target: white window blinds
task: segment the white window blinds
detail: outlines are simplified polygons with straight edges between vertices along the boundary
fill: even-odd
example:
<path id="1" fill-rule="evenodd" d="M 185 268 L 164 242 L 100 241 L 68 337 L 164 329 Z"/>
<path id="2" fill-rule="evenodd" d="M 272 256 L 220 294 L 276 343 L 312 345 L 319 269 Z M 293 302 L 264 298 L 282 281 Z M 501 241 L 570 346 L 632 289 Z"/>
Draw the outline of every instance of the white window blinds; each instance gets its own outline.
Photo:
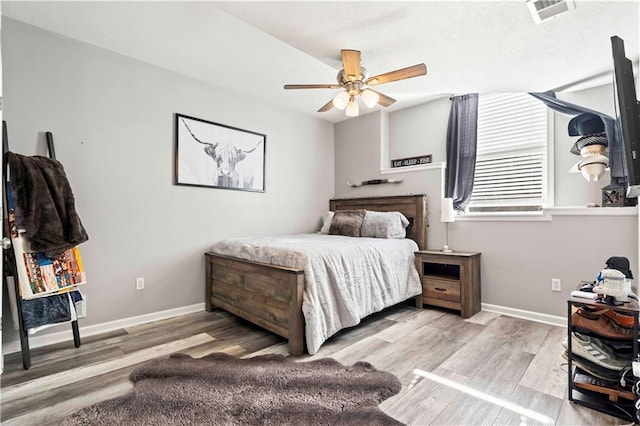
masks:
<path id="1" fill-rule="evenodd" d="M 480 95 L 478 109 L 477 154 L 474 184 L 469 211 L 503 211 L 538 210 L 547 203 L 547 110 L 543 103 L 525 93 L 502 93 L 496 94 Z"/>

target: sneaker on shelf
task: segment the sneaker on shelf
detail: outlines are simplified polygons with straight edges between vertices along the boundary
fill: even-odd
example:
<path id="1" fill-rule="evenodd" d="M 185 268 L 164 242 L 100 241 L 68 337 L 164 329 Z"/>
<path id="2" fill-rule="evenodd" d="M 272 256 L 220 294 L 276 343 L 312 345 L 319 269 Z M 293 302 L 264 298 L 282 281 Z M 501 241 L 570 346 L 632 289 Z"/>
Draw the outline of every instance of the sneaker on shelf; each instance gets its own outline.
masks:
<path id="1" fill-rule="evenodd" d="M 612 351 L 616 353 L 619 357 L 632 359 L 633 355 L 633 341 L 611 340 L 601 341 L 608 346 Z"/>
<path id="2" fill-rule="evenodd" d="M 633 333 L 628 330 L 613 326 L 610 320 L 606 317 L 602 315 L 596 315 L 594 319 L 588 318 L 584 315 L 592 315 L 580 310 L 572 314 L 571 319 L 572 325 L 579 331 L 594 333 L 607 338 L 625 340 L 633 340 Z"/>
<path id="3" fill-rule="evenodd" d="M 597 338 L 574 332 L 572 335 L 572 353 L 602 367 L 612 370 L 621 371 L 625 368 L 631 366 L 631 359 L 621 359 Z M 563 345 L 567 350 L 567 343 L 565 339 Z"/>
<path id="4" fill-rule="evenodd" d="M 602 367 L 581 357 L 574 354 L 572 357 L 572 361 L 573 365 L 582 370 L 593 376 L 601 379 L 610 381 L 615 382 L 619 381 L 622 372 Z M 564 359 L 568 359 L 568 355 L 566 349 L 562 355 Z"/>

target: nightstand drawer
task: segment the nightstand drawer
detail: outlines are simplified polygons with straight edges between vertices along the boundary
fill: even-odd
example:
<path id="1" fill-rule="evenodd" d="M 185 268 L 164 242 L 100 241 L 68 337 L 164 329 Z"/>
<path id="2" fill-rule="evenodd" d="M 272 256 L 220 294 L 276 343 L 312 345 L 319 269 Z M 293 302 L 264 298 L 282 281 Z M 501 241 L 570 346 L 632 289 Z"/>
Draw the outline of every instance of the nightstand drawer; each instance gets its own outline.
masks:
<path id="1" fill-rule="evenodd" d="M 460 282 L 448 280 L 443 280 L 431 277 L 424 277 L 422 281 L 423 291 L 423 296 L 433 298 L 453 301 L 459 303 L 461 299 L 460 294 Z"/>

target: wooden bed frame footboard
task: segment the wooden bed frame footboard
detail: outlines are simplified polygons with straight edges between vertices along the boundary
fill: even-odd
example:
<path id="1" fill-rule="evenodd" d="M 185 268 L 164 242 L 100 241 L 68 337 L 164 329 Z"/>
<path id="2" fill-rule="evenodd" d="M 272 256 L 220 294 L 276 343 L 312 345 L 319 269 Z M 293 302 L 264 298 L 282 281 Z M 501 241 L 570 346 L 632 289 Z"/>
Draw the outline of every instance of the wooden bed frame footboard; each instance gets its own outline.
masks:
<path id="1" fill-rule="evenodd" d="M 305 325 L 302 310 L 302 303 L 304 287 L 304 271 L 275 265 L 262 263 L 210 253 L 206 253 L 206 308 L 209 312 L 215 307 L 221 308 L 287 339 L 290 354 L 294 356 L 302 355 L 305 347 L 304 332 Z M 428 225 L 427 217 L 426 194 L 397 196 L 338 199 L 330 200 L 330 210 L 366 209 L 376 211 L 401 211 L 412 223 L 407 236 L 415 241 L 421 250 L 426 248 L 427 229 Z M 422 308 L 422 295 L 417 295 L 415 299 L 416 306 Z"/>
<path id="2" fill-rule="evenodd" d="M 302 302 L 304 287 L 304 271 L 275 265 L 266 264 L 209 253 L 206 253 L 206 308 L 209 312 L 216 306 L 236 315 L 287 339 L 289 343 L 289 353 L 294 356 L 302 355 L 304 348 L 304 322 L 302 310 Z"/>

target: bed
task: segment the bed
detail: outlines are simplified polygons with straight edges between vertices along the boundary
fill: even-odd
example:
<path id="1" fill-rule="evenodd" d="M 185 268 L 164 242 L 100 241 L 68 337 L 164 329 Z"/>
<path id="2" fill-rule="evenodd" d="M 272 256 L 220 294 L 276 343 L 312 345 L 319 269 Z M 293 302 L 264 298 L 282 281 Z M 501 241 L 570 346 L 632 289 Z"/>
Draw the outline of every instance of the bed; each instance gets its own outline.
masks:
<path id="1" fill-rule="evenodd" d="M 305 296 L 305 268 L 309 277 L 309 269 L 296 261 L 272 263 L 270 257 L 258 257 L 266 261 L 247 260 L 243 249 L 225 250 L 230 246 L 225 242 L 219 242 L 206 255 L 206 309 L 210 311 L 217 306 L 287 339 L 291 356 L 300 356 L 305 350 L 305 316 L 311 320 L 306 329 L 308 334 L 313 320 L 309 312 L 310 295 Z M 414 241 L 398 240 L 388 243 L 426 249 L 427 210 L 426 205 L 426 194 L 416 195 L 339 199 L 330 200 L 329 211 L 362 209 L 381 212 L 400 211 L 410 222 L 406 237 Z M 422 307 L 421 287 L 413 282 L 418 273 L 412 265 L 411 284 L 407 284 L 406 294 L 399 292 L 392 297 L 385 297 L 383 308 L 413 298 L 417 307 Z M 396 250 L 379 239 L 363 237 L 362 242 L 374 251 L 386 250 L 387 255 Z M 306 244 L 306 238 L 321 241 L 319 246 L 331 244 L 323 237 L 340 237 L 334 236 L 307 235 L 303 243 L 297 240 L 303 236 L 290 236 L 283 239 L 295 245 Z M 314 336 L 307 346 L 310 353 L 315 353 L 319 343 L 337 331 L 329 327 L 328 335 L 318 338 Z M 276 246 L 276 251 L 285 251 L 282 240 L 266 239 Z M 355 318 L 348 321 L 347 326 L 355 325 L 362 318 Z M 349 245 L 359 238 L 342 237 Z M 296 248 L 292 248 L 290 258 L 297 257 Z M 315 289 L 315 283 L 309 281 L 309 289 Z M 385 244 L 382 249 L 376 248 L 377 244 Z M 303 298 L 308 302 L 304 304 L 305 311 L 303 315 Z M 381 310 L 377 302 L 376 309 Z M 413 260 L 411 251 L 411 266 Z M 281 266 L 285 264 L 294 266 Z"/>

